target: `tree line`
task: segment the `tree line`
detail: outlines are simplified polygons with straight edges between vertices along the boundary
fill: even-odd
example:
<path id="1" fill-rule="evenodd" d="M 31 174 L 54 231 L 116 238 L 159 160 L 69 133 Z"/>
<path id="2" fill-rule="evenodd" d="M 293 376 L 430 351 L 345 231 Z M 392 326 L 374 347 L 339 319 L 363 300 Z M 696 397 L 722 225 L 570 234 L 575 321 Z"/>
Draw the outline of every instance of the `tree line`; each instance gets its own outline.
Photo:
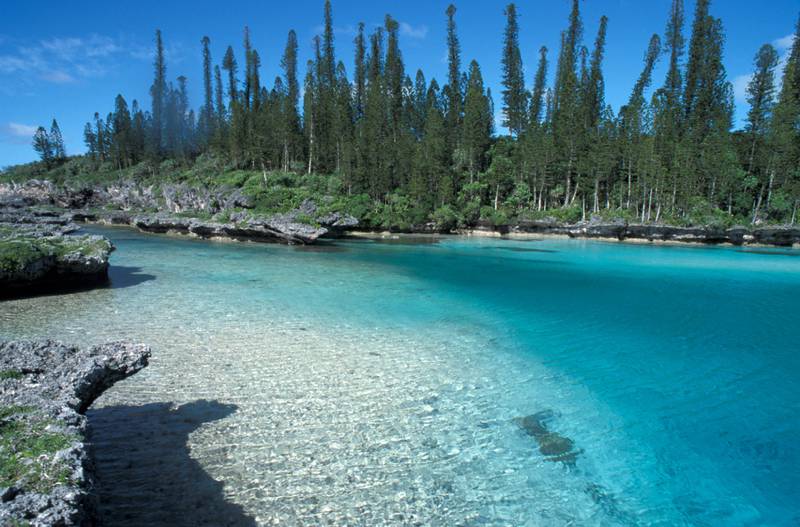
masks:
<path id="1" fill-rule="evenodd" d="M 540 49 L 529 88 L 519 44 L 520 34 L 516 4 L 506 5 L 502 55 L 502 91 L 499 95 L 506 137 L 494 134 L 494 96 L 484 83 L 479 64 L 474 60 L 463 66 L 454 5 L 446 9 L 448 75 L 443 85 L 418 70 L 413 75 L 405 69 L 397 21 L 387 14 L 383 25 L 366 34 L 364 23 L 358 25 L 351 71 L 336 57 L 331 2 L 325 1 L 322 35 L 313 39 L 313 56 L 300 80 L 297 33 L 289 31 L 280 63 L 282 73 L 269 85 L 260 78 L 261 59 L 244 27 L 242 64 L 230 45 L 219 63 L 213 63 L 208 36 L 200 40 L 203 63 L 203 102 L 197 112 L 189 106 L 186 76 L 169 82 L 161 32 L 157 32 L 150 110 L 117 96 L 113 111 L 104 119 L 97 113 L 83 131 L 89 156 L 122 169 L 143 161 L 176 160 L 187 164 L 204 154 L 219 156 L 240 169 L 338 175 L 346 195 L 366 195 L 375 202 L 389 203 L 402 196 L 421 222 L 444 209 L 466 217 L 566 211 L 583 218 L 610 211 L 643 221 L 672 221 L 700 210 L 751 220 L 796 221 L 800 194 L 800 23 L 784 69 L 779 71 L 778 51 L 768 43 L 756 52 L 753 75 L 747 88 L 748 113 L 744 130 L 733 131 L 733 90 L 722 61 L 725 38 L 721 20 L 710 13 L 710 0 L 697 0 L 687 43 L 683 0 L 672 0 L 663 36 L 654 33 L 644 49 L 641 71 L 626 103 L 617 113 L 606 103 L 603 65 L 609 20 L 602 16 L 591 46 L 585 43 L 579 0 L 574 0 L 555 58 L 545 46 Z M 660 60 L 667 60 L 667 76 L 654 88 L 653 71 Z"/>

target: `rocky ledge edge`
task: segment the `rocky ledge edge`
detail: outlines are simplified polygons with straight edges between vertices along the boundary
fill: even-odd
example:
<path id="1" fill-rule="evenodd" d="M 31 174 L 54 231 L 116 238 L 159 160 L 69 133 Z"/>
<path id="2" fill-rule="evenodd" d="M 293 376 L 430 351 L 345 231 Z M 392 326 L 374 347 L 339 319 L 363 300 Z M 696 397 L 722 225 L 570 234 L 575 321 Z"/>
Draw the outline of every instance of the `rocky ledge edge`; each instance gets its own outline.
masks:
<path id="1" fill-rule="evenodd" d="M 139 371 L 147 365 L 151 352 L 148 346 L 121 341 L 82 349 L 55 341 L 0 341 L 0 525 L 60 526 L 93 525 L 96 520 L 93 468 L 85 437 L 87 422 L 84 412 L 101 394 L 115 383 Z"/>
<path id="2" fill-rule="evenodd" d="M 32 290 L 42 286 L 57 286 L 95 284 L 101 284 L 108 279 L 109 257 L 114 248 L 113 244 L 105 237 L 94 235 L 70 235 L 79 228 L 67 222 L 62 225 L 42 223 L 8 223 L 0 222 L 0 297 Z"/>
<path id="3" fill-rule="evenodd" d="M 535 235 L 550 235 L 577 238 L 602 239 L 624 241 L 662 242 L 703 244 L 764 245 L 790 247 L 800 245 L 800 226 L 795 225 L 754 227 L 736 226 L 728 228 L 708 226 L 684 227 L 659 224 L 638 224 L 621 221 L 614 222 L 592 221 L 569 224 L 546 220 L 542 221 L 522 221 L 515 225 L 497 227 L 486 224 L 482 224 L 469 231 L 463 231 L 464 234 Z"/>
<path id="4" fill-rule="evenodd" d="M 158 192 L 152 187 L 141 187 L 131 182 L 105 187 L 72 189 L 57 186 L 48 181 L 31 180 L 22 184 L 0 183 L 0 223 L 66 225 L 71 222 L 94 222 L 104 224 L 133 226 L 145 232 L 187 234 L 204 238 L 223 238 L 243 241 L 274 242 L 292 244 L 310 244 L 324 236 L 336 236 L 358 225 L 358 219 L 345 213 L 324 211 L 311 199 L 307 199 L 294 209 L 284 213 L 260 215 L 254 213 L 252 200 L 237 189 L 221 188 L 216 191 L 192 188 L 185 185 L 166 185 Z M 212 216 L 210 221 L 201 220 L 191 215 Z M 158 210 L 147 214 L 142 210 Z"/>

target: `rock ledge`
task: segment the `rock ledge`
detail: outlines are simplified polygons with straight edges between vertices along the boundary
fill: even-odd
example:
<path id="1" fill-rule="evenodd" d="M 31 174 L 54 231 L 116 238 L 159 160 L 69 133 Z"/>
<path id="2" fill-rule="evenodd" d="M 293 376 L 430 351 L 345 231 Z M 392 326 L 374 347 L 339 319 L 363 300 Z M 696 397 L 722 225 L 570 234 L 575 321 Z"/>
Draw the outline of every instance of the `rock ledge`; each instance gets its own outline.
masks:
<path id="1" fill-rule="evenodd" d="M 137 372 L 147 365 L 151 352 L 147 346 L 125 342 L 113 342 L 84 349 L 49 340 L 0 342 L 0 525 L 65 526 L 95 524 L 95 511 L 93 469 L 85 440 L 86 418 L 83 414 L 96 398 L 115 383 Z"/>

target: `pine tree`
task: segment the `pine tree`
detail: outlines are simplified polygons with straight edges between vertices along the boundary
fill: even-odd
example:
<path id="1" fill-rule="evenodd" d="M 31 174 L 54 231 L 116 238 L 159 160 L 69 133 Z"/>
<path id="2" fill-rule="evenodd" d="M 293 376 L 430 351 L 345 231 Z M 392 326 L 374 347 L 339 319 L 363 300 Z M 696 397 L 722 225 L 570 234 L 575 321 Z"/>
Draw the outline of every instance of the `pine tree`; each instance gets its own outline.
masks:
<path id="1" fill-rule="evenodd" d="M 535 77 L 531 98 L 531 103 L 529 113 L 531 127 L 538 127 L 541 123 L 543 114 L 547 75 L 548 65 L 547 55 L 548 51 L 547 47 L 542 46 L 539 51 L 539 60 Z"/>
<path id="2" fill-rule="evenodd" d="M 390 190 L 391 178 L 387 161 L 388 135 L 388 114 L 386 110 L 386 97 L 384 73 L 384 38 L 382 29 L 378 28 L 370 37 L 370 49 L 367 70 L 367 85 L 363 129 L 360 139 L 359 151 L 362 158 L 359 164 L 359 182 L 365 185 L 373 199 L 385 199 L 387 194 Z"/>
<path id="3" fill-rule="evenodd" d="M 201 113 L 201 121 L 202 123 L 201 130 L 203 137 L 203 141 L 207 143 L 214 134 L 215 124 L 212 84 L 212 65 L 210 49 L 210 40 L 208 36 L 205 36 L 201 39 L 203 59 L 204 104 Z"/>
<path id="4" fill-rule="evenodd" d="M 354 41 L 355 47 L 355 65 L 354 100 L 355 120 L 357 121 L 363 118 L 365 104 L 366 82 L 366 47 L 364 35 L 364 23 L 359 23 L 357 36 Z"/>
<path id="5" fill-rule="evenodd" d="M 112 145 L 111 154 L 117 168 L 123 168 L 128 166 L 133 163 L 132 148 L 132 125 L 130 113 L 128 109 L 127 103 L 122 95 L 118 94 L 115 100 L 115 108 L 112 121 Z"/>
<path id="6" fill-rule="evenodd" d="M 33 148 L 37 153 L 44 164 L 49 168 L 53 160 L 52 157 L 52 147 L 47 132 L 44 127 L 40 126 L 36 131 L 33 138 Z"/>
<path id="7" fill-rule="evenodd" d="M 229 106 L 230 111 L 232 112 L 234 103 L 238 100 L 238 91 L 237 87 L 238 81 L 236 76 L 237 74 L 237 63 L 234 52 L 232 47 L 229 45 L 223 59 L 222 68 L 228 72 L 228 84 Z"/>
<path id="8" fill-rule="evenodd" d="M 245 53 L 245 74 L 242 103 L 245 110 L 249 112 L 252 102 L 251 100 L 253 92 L 252 80 L 253 78 L 253 59 L 252 55 L 253 51 L 250 39 L 250 34 L 249 27 L 245 25 L 243 33 L 243 41 Z"/>
<path id="9" fill-rule="evenodd" d="M 152 124 L 150 150 L 152 156 L 159 158 L 161 156 L 163 147 L 164 115 L 165 98 L 167 94 L 166 77 L 166 68 L 161 31 L 156 29 L 156 57 L 154 63 L 154 81 L 151 87 L 150 91 L 152 99 Z M 101 157 L 103 157 L 101 148 Z"/>
<path id="10" fill-rule="evenodd" d="M 585 110 L 584 115 L 586 128 L 591 131 L 595 129 L 598 125 L 605 106 L 604 91 L 605 86 L 602 71 L 602 62 L 604 54 L 608 19 L 604 16 L 600 18 L 600 23 L 588 71 L 588 80 L 585 92 L 583 96 Z"/>
<path id="11" fill-rule="evenodd" d="M 519 31 L 515 4 L 511 3 L 505 8 L 505 14 L 507 18 L 502 59 L 502 69 L 503 73 L 502 82 L 504 88 L 502 92 L 503 106 L 503 126 L 508 128 L 512 136 L 518 137 L 523 133 L 528 122 L 528 96 L 525 86 L 523 68 L 519 44 Z"/>
<path id="12" fill-rule="evenodd" d="M 299 144 L 298 137 L 300 129 L 300 120 L 298 112 L 299 97 L 300 93 L 297 72 L 297 53 L 298 47 L 296 33 L 291 29 L 288 34 L 285 48 L 281 63 L 284 75 L 285 95 L 282 100 L 281 109 L 282 150 L 283 170 L 288 172 L 291 162 L 295 160 L 299 154 L 302 147 Z"/>
<path id="13" fill-rule="evenodd" d="M 579 9 L 579 0 L 573 0 L 568 29 L 562 36 L 562 45 L 558 64 L 554 97 L 552 124 L 555 144 L 558 150 L 564 176 L 564 206 L 570 205 L 572 201 L 571 186 L 576 163 L 581 132 L 579 91 L 580 85 L 577 72 L 578 56 L 582 31 L 582 25 Z"/>
<path id="14" fill-rule="evenodd" d="M 87 148 L 87 154 L 94 160 L 96 160 L 98 156 L 97 137 L 94 131 L 94 129 L 91 123 L 87 122 L 84 128 L 84 143 Z"/>
<path id="15" fill-rule="evenodd" d="M 652 35 L 644 59 L 644 67 L 637 80 L 627 103 L 620 111 L 620 136 L 623 143 L 622 148 L 622 162 L 621 171 L 627 182 L 624 190 L 625 207 L 629 209 L 633 193 L 633 187 L 634 165 L 639 166 L 643 155 L 642 136 L 644 132 L 645 110 L 646 103 L 644 93 L 651 83 L 652 79 L 652 73 L 661 52 L 661 38 L 657 35 Z"/>
<path id="16" fill-rule="evenodd" d="M 461 124 L 462 112 L 462 98 L 460 54 L 460 44 L 456 29 L 455 19 L 456 7 L 451 3 L 446 10 L 447 20 L 447 51 L 448 61 L 447 110 L 445 115 L 448 143 L 451 150 L 455 150 L 460 133 L 459 129 Z"/>
<path id="17" fill-rule="evenodd" d="M 489 101 L 486 95 L 480 68 L 477 62 L 473 60 L 470 65 L 467 89 L 465 100 L 462 144 L 467 153 L 470 178 L 470 183 L 473 182 L 478 173 L 484 169 L 486 155 L 491 139 L 491 124 L 493 117 L 490 111 Z"/>
<path id="18" fill-rule="evenodd" d="M 51 125 L 49 135 L 49 140 L 52 151 L 52 158 L 56 161 L 63 161 L 66 157 L 66 151 L 62 134 L 56 119 L 53 119 Z"/>
<path id="19" fill-rule="evenodd" d="M 774 151 L 775 160 L 771 169 L 766 190 L 762 187 L 754 213 L 754 222 L 757 218 L 761 207 L 761 202 L 766 198 L 767 208 L 771 206 L 772 187 L 777 183 L 789 191 L 791 203 L 791 223 L 796 221 L 798 204 L 800 200 L 800 133 L 798 126 L 800 119 L 800 19 L 798 19 L 793 44 L 783 71 L 781 88 L 773 114 L 770 142 Z"/>
<path id="20" fill-rule="evenodd" d="M 303 130 L 307 143 L 307 173 L 311 174 L 315 168 L 316 152 L 315 148 L 316 136 L 316 113 L 314 97 L 317 91 L 317 80 L 314 73 L 315 69 L 314 61 L 309 60 L 307 63 L 307 70 L 304 82 L 303 107 Z M 318 38 L 315 42 L 318 43 Z"/>
<path id="21" fill-rule="evenodd" d="M 130 139 L 132 163 L 137 163 L 144 159 L 146 148 L 146 117 L 144 113 L 141 109 L 137 100 L 133 100 L 131 107 L 131 139 Z"/>
<path id="22" fill-rule="evenodd" d="M 681 59 L 685 50 L 685 40 L 683 35 L 684 17 L 683 0 L 672 0 L 665 36 L 665 45 L 670 57 L 667 75 L 663 86 L 654 96 L 656 110 L 655 121 L 655 148 L 659 155 L 661 165 L 669 176 L 671 189 L 671 199 L 668 207 L 672 212 L 676 206 L 678 182 L 681 170 L 680 162 L 682 158 L 681 141 L 684 129 L 684 115 L 682 105 L 683 78 L 681 70 Z"/>
<path id="23" fill-rule="evenodd" d="M 757 148 L 763 140 L 768 125 L 770 121 L 774 104 L 775 90 L 775 70 L 778 64 L 778 53 L 772 45 L 766 43 L 758 52 L 754 61 L 755 69 L 747 88 L 747 100 L 750 106 L 745 131 L 749 135 L 750 149 L 747 165 L 748 173 L 753 174 Z"/>
<path id="24" fill-rule="evenodd" d="M 452 182 L 449 167 L 449 155 L 446 140 L 446 131 L 445 118 L 442 112 L 439 97 L 439 86 L 433 79 L 427 93 L 427 107 L 424 137 L 418 146 L 410 186 L 411 195 L 420 210 L 424 213 L 430 213 L 434 208 L 450 202 L 453 197 Z"/>

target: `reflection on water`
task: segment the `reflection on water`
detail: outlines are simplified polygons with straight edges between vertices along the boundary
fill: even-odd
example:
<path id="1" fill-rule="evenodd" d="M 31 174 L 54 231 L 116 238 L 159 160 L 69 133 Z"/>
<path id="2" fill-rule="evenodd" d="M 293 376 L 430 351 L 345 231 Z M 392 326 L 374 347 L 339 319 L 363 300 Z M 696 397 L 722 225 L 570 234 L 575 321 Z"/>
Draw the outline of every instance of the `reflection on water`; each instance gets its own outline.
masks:
<path id="1" fill-rule="evenodd" d="M 97 452 L 102 516 L 107 525 L 635 525 L 639 524 L 790 525 L 797 517 L 798 472 L 786 469 L 800 464 L 798 375 L 800 365 L 791 328 L 800 326 L 800 316 L 793 306 L 800 291 L 800 272 L 795 259 L 740 253 L 733 249 L 628 246 L 564 240 L 529 243 L 441 238 L 436 245 L 340 241 L 317 252 L 281 246 L 212 243 L 139 234 L 125 230 L 106 230 L 116 242 L 110 287 L 66 295 L 20 299 L 0 303 L 0 328 L 6 337 L 55 337 L 82 344 L 131 337 L 155 348 L 151 366 L 105 393 L 88 415 Z"/>

